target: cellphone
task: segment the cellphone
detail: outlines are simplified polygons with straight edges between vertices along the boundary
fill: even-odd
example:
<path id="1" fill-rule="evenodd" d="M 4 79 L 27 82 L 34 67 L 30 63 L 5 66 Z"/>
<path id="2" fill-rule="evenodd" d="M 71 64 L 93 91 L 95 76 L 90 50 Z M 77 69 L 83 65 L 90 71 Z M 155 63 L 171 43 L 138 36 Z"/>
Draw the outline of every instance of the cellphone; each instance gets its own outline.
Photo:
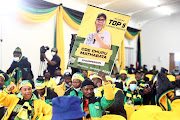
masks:
<path id="1" fill-rule="evenodd" d="M 149 88 L 149 84 L 145 84 L 145 87 L 148 88 Z"/>

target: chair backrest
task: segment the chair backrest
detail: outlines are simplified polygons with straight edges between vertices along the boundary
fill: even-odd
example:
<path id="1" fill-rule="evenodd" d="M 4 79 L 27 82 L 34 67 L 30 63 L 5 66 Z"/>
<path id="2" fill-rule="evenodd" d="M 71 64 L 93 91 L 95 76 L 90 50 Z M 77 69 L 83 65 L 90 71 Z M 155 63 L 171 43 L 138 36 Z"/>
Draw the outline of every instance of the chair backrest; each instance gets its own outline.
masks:
<path id="1" fill-rule="evenodd" d="M 148 111 L 162 111 L 161 107 L 154 105 L 143 105 L 145 106 L 141 106 L 139 109 L 139 110 Z"/>
<path id="2" fill-rule="evenodd" d="M 135 74 L 127 74 L 127 76 L 131 78 L 135 78 Z"/>
<path id="3" fill-rule="evenodd" d="M 123 116 L 111 114 L 103 116 L 102 115 L 102 120 L 126 120 Z"/>
<path id="4" fill-rule="evenodd" d="M 167 76 L 170 82 L 171 81 L 175 81 L 175 76 L 171 75 L 167 75 Z"/>
<path id="5" fill-rule="evenodd" d="M 149 78 L 149 81 L 151 81 L 153 76 L 153 74 L 146 74 L 145 77 Z"/>
<path id="6" fill-rule="evenodd" d="M 130 120 L 130 118 L 134 111 L 134 107 L 130 106 L 132 105 L 125 104 L 124 107 L 126 111 L 127 116 L 127 120 Z"/>

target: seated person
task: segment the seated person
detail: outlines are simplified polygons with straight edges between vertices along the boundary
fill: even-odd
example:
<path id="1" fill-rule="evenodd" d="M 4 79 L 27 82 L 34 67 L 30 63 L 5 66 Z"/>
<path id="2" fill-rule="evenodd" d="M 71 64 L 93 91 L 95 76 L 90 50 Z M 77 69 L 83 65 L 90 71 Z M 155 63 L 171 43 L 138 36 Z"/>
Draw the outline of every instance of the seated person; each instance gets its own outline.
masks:
<path id="1" fill-rule="evenodd" d="M 129 79 L 127 82 L 127 90 L 125 91 L 125 95 L 124 104 L 127 103 L 127 104 L 132 106 L 137 105 L 142 105 L 143 101 L 143 98 L 142 98 L 140 93 L 138 89 L 137 88 L 137 83 L 136 79 Z"/>
<path id="2" fill-rule="evenodd" d="M 81 70 L 79 71 L 83 74 L 84 78 L 88 78 L 88 71 L 86 70 Z"/>
<path id="3" fill-rule="evenodd" d="M 115 83 L 116 87 L 124 91 L 127 89 L 126 86 L 126 82 L 127 82 L 129 78 L 127 76 L 127 71 L 125 70 L 121 70 L 120 73 L 120 78 L 117 79 Z"/>
<path id="4" fill-rule="evenodd" d="M 56 97 L 58 97 L 56 93 L 52 90 L 51 89 L 46 87 L 45 84 L 45 82 L 43 78 L 41 77 L 39 77 L 35 82 L 35 86 L 36 90 L 33 92 L 36 96 L 37 98 L 41 99 L 41 100 L 46 102 L 48 104 L 52 105 L 52 99 Z"/>
<path id="5" fill-rule="evenodd" d="M 84 97 L 83 96 L 83 92 L 82 94 L 81 88 L 80 85 L 81 87 L 81 82 L 84 81 L 84 78 L 82 74 L 80 73 L 75 73 L 74 75 L 73 73 L 72 79 L 72 83 L 73 87 L 72 87 L 66 91 L 64 95 L 67 96 L 76 96 L 80 98 Z"/>
<path id="6" fill-rule="evenodd" d="M 92 81 L 94 84 L 95 89 L 94 87 L 94 93 L 96 94 L 99 90 L 100 88 L 101 90 L 102 82 L 102 78 L 96 74 L 92 75 L 94 76 L 91 76 Z"/>
<path id="7" fill-rule="evenodd" d="M 45 82 L 45 86 L 46 86 L 51 89 L 54 90 L 57 85 L 54 79 L 50 77 L 50 72 L 47 70 L 44 71 Z"/>
<path id="8" fill-rule="evenodd" d="M 106 80 L 105 75 L 104 73 L 100 72 L 98 74 L 102 79 L 104 82 L 104 96 L 102 97 L 95 97 L 94 92 L 94 84 L 90 79 L 86 79 L 82 82 L 81 86 L 81 90 L 83 93 L 83 97 L 81 99 L 81 106 L 84 111 L 88 113 L 87 117 L 86 115 L 86 120 L 101 119 L 102 115 L 102 112 L 113 104 L 115 95 L 114 96 L 113 90 L 110 83 Z"/>
<path id="9" fill-rule="evenodd" d="M 63 80 L 62 82 L 61 68 L 57 67 L 56 68 L 53 79 L 55 80 L 57 85 L 58 85 L 62 84 Z"/>
<path id="10" fill-rule="evenodd" d="M 118 88 L 115 87 L 115 84 L 113 84 L 113 80 L 112 77 L 108 76 L 106 76 L 106 80 L 110 82 L 113 89 L 113 91 L 115 95 L 115 101 L 107 110 L 106 108 L 106 113 L 109 114 L 114 114 L 124 116 L 122 117 L 127 118 L 125 109 L 124 108 L 124 94 L 122 90 Z M 104 89 L 102 89 L 98 91 L 95 95 L 96 96 L 102 97 L 104 93 Z"/>
<path id="11" fill-rule="evenodd" d="M 72 87 L 72 79 L 71 81 L 72 75 L 69 73 L 71 72 L 65 72 L 63 76 L 63 83 L 62 84 L 57 86 L 54 90 L 57 94 L 59 96 L 63 96 L 65 93 L 65 91 Z"/>
<path id="12" fill-rule="evenodd" d="M 156 105 L 157 104 L 156 95 L 156 90 L 157 84 L 156 80 L 157 82 L 157 77 L 155 77 L 155 79 L 151 81 L 146 82 L 143 93 L 144 93 L 143 100 L 143 105 Z"/>
<path id="13" fill-rule="evenodd" d="M 0 76 L 0 92 L 2 92 L 6 87 L 4 85 L 5 78 L 1 73 Z M 5 108 L 4 107 L 0 105 L 0 111 L 1 115 L 0 113 L 0 120 L 2 118 L 5 112 Z"/>
<path id="14" fill-rule="evenodd" d="M 87 113 L 82 111 L 82 109 L 80 103 L 80 99 L 78 97 L 74 96 L 66 97 L 68 96 L 63 96 L 55 98 L 54 98 L 52 102 L 53 102 L 53 115 L 51 120 L 83 120 L 83 117 L 87 115 Z"/>
<path id="15" fill-rule="evenodd" d="M 16 95 L 9 95 L 12 90 L 16 87 L 14 84 L 9 85 L 5 90 L 0 93 L 0 104 L 5 107 L 9 107 L 4 115 L 3 119 L 6 120 L 23 119 L 32 119 L 34 120 L 40 118 L 38 119 L 42 119 L 40 117 L 48 115 L 52 115 L 52 107 L 44 102 L 44 101 L 37 99 L 36 94 L 35 96 L 32 92 L 32 86 L 30 82 L 31 81 L 26 80 L 22 81 L 21 81 L 19 85 L 20 93 L 19 93 Z M 24 113 L 24 114 L 22 117 L 22 113 Z M 26 118 L 23 116 L 27 116 L 27 118 Z"/>

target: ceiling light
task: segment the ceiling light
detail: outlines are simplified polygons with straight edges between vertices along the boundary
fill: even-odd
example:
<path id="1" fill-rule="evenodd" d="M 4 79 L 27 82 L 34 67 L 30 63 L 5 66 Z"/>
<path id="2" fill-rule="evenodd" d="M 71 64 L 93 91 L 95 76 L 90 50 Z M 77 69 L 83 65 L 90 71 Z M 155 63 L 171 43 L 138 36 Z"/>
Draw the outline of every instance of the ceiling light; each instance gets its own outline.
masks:
<path id="1" fill-rule="evenodd" d="M 169 15 L 171 15 L 173 12 L 171 9 L 165 6 L 161 6 L 157 8 L 158 12 L 162 14 Z"/>
<path id="2" fill-rule="evenodd" d="M 146 4 L 147 5 L 151 7 L 157 7 L 159 4 L 157 0 L 141 0 L 141 2 Z"/>

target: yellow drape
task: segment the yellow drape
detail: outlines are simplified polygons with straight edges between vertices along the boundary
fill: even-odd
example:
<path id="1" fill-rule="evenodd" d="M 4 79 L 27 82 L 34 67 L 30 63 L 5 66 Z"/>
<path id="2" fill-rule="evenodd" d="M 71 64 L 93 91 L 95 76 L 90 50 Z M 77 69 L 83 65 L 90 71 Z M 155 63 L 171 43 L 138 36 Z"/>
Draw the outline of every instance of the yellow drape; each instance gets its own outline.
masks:
<path id="1" fill-rule="evenodd" d="M 61 59 L 61 63 L 60 66 L 62 74 L 64 73 L 65 67 L 65 56 L 64 43 L 64 39 L 63 24 L 63 13 L 62 15 L 63 10 L 62 6 L 59 6 L 58 9 L 57 14 L 56 29 L 56 47 L 58 50 L 58 55 Z"/>
<path id="2" fill-rule="evenodd" d="M 48 20 L 54 15 L 55 15 L 55 14 L 57 11 L 59 7 L 57 7 L 54 11 L 50 12 L 50 13 L 38 15 L 30 13 L 27 12 L 21 9 L 19 9 L 20 17 L 21 19 L 27 22 L 34 23 L 39 23 L 44 22 Z"/>
<path id="3" fill-rule="evenodd" d="M 62 11 L 64 20 L 65 20 L 68 25 L 77 30 L 78 30 L 80 25 L 73 21 L 64 10 L 64 8 Z"/>
<path id="4" fill-rule="evenodd" d="M 119 55 L 118 59 L 119 63 L 121 66 L 120 70 L 121 68 L 121 70 L 125 69 L 125 51 L 124 38 L 123 39 L 123 40 L 119 49 Z"/>
<path id="5" fill-rule="evenodd" d="M 138 34 L 134 36 L 132 35 L 126 30 L 125 35 L 126 38 L 132 40 L 130 39 L 134 39 L 140 34 Z"/>

